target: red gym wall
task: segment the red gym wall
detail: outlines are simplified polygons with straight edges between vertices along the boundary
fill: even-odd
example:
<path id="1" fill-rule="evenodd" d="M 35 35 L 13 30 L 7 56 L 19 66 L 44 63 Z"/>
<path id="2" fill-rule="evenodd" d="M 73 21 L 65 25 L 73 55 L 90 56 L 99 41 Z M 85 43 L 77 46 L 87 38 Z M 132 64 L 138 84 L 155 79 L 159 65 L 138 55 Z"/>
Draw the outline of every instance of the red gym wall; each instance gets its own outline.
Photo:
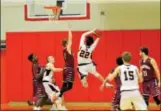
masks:
<path id="1" fill-rule="evenodd" d="M 3 81 L 2 82 L 2 103 L 10 101 L 25 101 L 32 97 L 32 84 L 31 63 L 27 60 L 27 56 L 32 52 L 38 55 L 41 64 L 46 64 L 46 56 L 51 55 L 55 56 L 56 62 L 56 67 L 63 67 L 64 62 L 63 61 L 61 41 L 67 36 L 67 32 L 8 32 L 6 36 L 8 37 L 6 41 L 7 45 L 6 53 L 5 51 L 6 57 L 6 66 L 2 66 L 3 71 L 2 76 Z M 139 50 L 140 46 L 148 46 L 150 50 L 150 56 L 154 57 L 159 65 L 160 67 L 160 30 L 138 30 L 136 31 L 103 31 L 103 35 L 95 51 L 94 52 L 93 57 L 98 66 L 97 67 L 98 71 L 105 77 L 111 70 L 115 65 L 115 58 L 120 55 L 124 51 L 130 51 L 132 54 L 132 63 L 138 65 L 139 63 Z M 96 102 L 103 101 L 111 101 L 114 93 L 114 89 L 106 89 L 102 92 L 100 92 L 99 87 L 101 83 L 97 79 L 90 75 L 88 79 L 89 83 L 89 88 L 86 89 L 82 87 L 76 70 L 76 76 L 75 81 L 73 89 L 65 94 L 65 100 L 68 101 L 98 101 Z M 78 49 L 79 42 L 82 32 L 73 32 L 73 50 L 75 58 L 75 67 L 77 61 L 76 57 Z M 62 73 L 55 73 L 55 77 L 58 85 L 61 87 L 62 81 Z M 1 53 L 2 63 L 3 61 L 3 56 Z M 7 68 L 7 70 L 4 69 Z"/>

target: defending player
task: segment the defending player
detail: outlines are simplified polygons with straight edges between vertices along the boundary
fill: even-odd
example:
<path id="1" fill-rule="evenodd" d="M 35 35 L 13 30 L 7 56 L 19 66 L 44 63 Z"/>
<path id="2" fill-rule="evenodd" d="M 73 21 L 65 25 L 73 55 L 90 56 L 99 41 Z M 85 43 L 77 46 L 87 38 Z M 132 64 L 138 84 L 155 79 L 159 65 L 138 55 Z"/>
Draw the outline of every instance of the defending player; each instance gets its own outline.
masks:
<path id="1" fill-rule="evenodd" d="M 53 73 L 56 72 L 62 72 L 63 70 L 63 68 L 55 68 L 54 65 L 55 61 L 54 57 L 50 56 L 47 57 L 47 61 L 48 63 L 46 64 L 45 71 L 43 77 L 43 83 L 45 90 L 45 91 L 50 99 L 51 99 L 51 101 L 56 104 L 56 108 L 59 110 L 65 110 L 67 109 L 63 106 L 62 102 L 63 103 L 61 98 L 57 98 L 56 95 L 56 93 L 60 91 L 59 87 L 55 84 L 55 79 L 53 83 Z M 55 105 L 53 104 L 52 108 L 51 109 L 51 110 L 55 110 Z"/>
<path id="2" fill-rule="evenodd" d="M 62 42 L 63 48 L 64 46 L 63 55 L 65 63 L 65 64 L 63 72 L 63 84 L 61 89 L 58 95 L 60 96 L 58 97 L 62 97 L 63 94 L 65 94 L 63 93 L 72 89 L 75 75 L 74 70 L 74 57 L 72 51 L 72 35 L 71 28 L 71 24 L 68 23 L 68 29 L 69 27 L 68 35 L 68 39 L 63 40 Z"/>
<path id="3" fill-rule="evenodd" d="M 39 65 L 38 61 L 38 57 L 34 54 L 30 54 L 28 57 L 28 59 L 31 63 L 32 61 L 32 66 L 33 82 L 33 99 L 32 101 L 28 101 L 29 105 L 31 104 L 32 105 L 34 104 L 35 105 L 34 110 L 40 110 L 42 106 L 46 104 L 51 105 L 51 102 L 48 98 L 46 94 L 43 86 L 42 81 L 43 71 L 44 73 L 43 67 Z"/>
<path id="4" fill-rule="evenodd" d="M 146 47 L 141 47 L 140 50 L 140 54 L 141 58 L 140 63 L 140 70 L 143 77 L 143 96 L 145 100 L 147 105 L 149 105 L 149 97 L 150 95 L 154 97 L 153 98 L 157 105 L 160 105 L 160 101 L 161 102 L 158 97 L 160 95 L 160 91 L 158 87 L 160 87 L 160 72 L 158 68 L 158 66 L 154 58 L 152 58 L 148 56 L 149 52 L 148 48 Z"/>
<path id="5" fill-rule="evenodd" d="M 112 74 L 108 76 L 107 81 L 109 82 L 113 80 L 113 79 L 119 75 L 120 76 L 121 84 L 121 89 L 120 87 L 121 93 L 121 97 L 120 106 L 121 110 L 131 110 L 132 108 L 132 103 L 134 106 L 136 111 L 137 110 L 147 110 L 147 106 L 139 90 L 139 81 L 142 82 L 142 78 L 137 67 L 137 66 L 130 64 L 131 56 L 132 55 L 128 52 L 124 52 L 122 55 L 123 60 L 124 64 L 120 66 L 118 66 Z"/>
<path id="6" fill-rule="evenodd" d="M 87 79 L 88 73 L 90 73 L 94 75 L 96 77 L 102 82 L 104 81 L 104 79 L 102 75 L 98 73 L 96 69 L 96 65 L 91 58 L 92 54 L 92 53 L 96 47 L 100 39 L 96 32 L 96 30 L 91 30 L 93 31 L 89 31 L 82 34 L 80 42 L 79 50 L 77 55 L 78 63 L 78 67 L 77 69 L 80 75 L 81 80 L 83 87 L 88 87 Z M 94 34 L 96 35 L 96 40 L 91 36 L 89 35 Z"/>
<path id="7" fill-rule="evenodd" d="M 120 109 L 120 102 L 121 94 L 120 90 L 121 84 L 120 77 L 118 74 L 117 77 L 115 79 L 116 89 L 115 94 L 112 101 L 112 110 L 115 111 L 119 111 Z M 118 57 L 116 60 L 116 64 L 119 66 L 123 65 L 122 57 Z M 105 84 L 107 80 L 108 78 L 108 76 L 105 78 L 105 82 L 104 80 L 105 83 L 103 83 L 101 87 L 101 91 L 104 87 L 104 84 Z M 111 73 L 109 75 L 111 75 L 114 71 L 116 69 L 113 69 Z"/>

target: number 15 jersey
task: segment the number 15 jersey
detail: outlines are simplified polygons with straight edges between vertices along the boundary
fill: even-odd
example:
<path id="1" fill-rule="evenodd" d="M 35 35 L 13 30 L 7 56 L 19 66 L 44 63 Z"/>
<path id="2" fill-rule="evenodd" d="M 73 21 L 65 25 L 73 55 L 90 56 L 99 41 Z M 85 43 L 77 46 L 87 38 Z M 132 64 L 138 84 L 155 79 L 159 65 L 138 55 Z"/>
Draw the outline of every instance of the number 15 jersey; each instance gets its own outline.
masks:
<path id="1" fill-rule="evenodd" d="M 128 64 L 130 65 L 123 65 L 119 66 L 120 72 L 121 87 L 121 91 L 126 90 L 134 90 L 139 89 L 138 78 L 139 80 L 138 76 L 137 72 L 138 74 L 138 68 L 136 66 L 132 65 Z"/>
<path id="2" fill-rule="evenodd" d="M 92 63 L 92 59 L 91 55 L 98 43 L 99 39 L 98 37 L 90 47 L 85 44 L 85 37 L 86 36 L 82 35 L 80 42 L 79 50 L 77 55 L 78 63 L 79 64 L 85 64 Z"/>

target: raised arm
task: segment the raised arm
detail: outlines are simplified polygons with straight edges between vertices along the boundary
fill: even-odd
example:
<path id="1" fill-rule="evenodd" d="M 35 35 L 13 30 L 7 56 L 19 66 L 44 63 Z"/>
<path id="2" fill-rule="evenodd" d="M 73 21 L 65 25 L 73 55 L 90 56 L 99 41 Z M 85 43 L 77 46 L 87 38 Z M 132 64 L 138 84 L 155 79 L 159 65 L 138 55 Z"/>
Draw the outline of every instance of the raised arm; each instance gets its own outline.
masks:
<path id="1" fill-rule="evenodd" d="M 155 60 L 153 59 L 151 59 L 151 63 L 155 71 L 156 76 L 158 81 L 158 87 L 160 87 L 160 72 L 157 64 Z"/>
<path id="2" fill-rule="evenodd" d="M 68 38 L 67 51 L 71 54 L 72 53 L 71 49 L 72 45 L 72 37 L 71 26 L 72 28 L 71 24 L 68 23 Z"/>
<path id="3" fill-rule="evenodd" d="M 91 34 L 95 33 L 95 30 L 97 29 L 93 29 L 93 30 L 88 31 L 82 34 L 80 42 L 80 46 L 84 44 L 85 38 L 86 37 Z"/>

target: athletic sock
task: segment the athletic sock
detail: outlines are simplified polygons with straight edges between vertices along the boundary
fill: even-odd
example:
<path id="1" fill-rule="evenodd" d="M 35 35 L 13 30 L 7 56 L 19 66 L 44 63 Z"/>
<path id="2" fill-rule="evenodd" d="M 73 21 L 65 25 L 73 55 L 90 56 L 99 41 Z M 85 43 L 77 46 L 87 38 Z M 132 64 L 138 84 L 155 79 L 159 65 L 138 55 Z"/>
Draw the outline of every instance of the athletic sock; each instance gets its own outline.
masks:
<path id="1" fill-rule="evenodd" d="M 57 110 L 57 108 L 55 104 L 53 104 L 51 109 L 49 110 Z"/>

